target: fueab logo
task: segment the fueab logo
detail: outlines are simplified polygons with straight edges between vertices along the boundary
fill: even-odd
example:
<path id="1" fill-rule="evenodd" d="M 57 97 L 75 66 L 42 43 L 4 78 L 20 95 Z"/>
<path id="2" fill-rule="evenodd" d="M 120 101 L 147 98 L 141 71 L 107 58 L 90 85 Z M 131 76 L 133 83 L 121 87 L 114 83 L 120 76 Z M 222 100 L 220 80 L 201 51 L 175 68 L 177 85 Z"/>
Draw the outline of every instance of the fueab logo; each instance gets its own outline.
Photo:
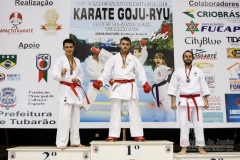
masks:
<path id="1" fill-rule="evenodd" d="M 11 68 L 17 64 L 17 55 L 1 55 L 0 58 L 0 65 L 6 69 L 10 69 Z"/>

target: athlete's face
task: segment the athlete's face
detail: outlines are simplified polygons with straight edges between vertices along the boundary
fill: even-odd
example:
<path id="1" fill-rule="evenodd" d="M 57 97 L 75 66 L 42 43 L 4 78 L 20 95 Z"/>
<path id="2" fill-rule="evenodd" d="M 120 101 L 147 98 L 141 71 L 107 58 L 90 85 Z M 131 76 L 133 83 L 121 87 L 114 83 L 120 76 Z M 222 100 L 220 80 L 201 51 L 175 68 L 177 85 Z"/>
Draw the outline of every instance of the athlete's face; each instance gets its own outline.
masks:
<path id="1" fill-rule="evenodd" d="M 121 52 L 126 53 L 128 53 L 131 46 L 130 42 L 125 40 L 122 40 L 120 44 Z"/>
<path id="2" fill-rule="evenodd" d="M 68 56 L 72 56 L 73 55 L 74 47 L 72 43 L 65 43 L 63 48 L 65 52 L 65 55 Z"/>
<path id="3" fill-rule="evenodd" d="M 184 60 L 185 65 L 191 65 L 193 60 L 193 57 L 191 52 L 185 52 L 183 58 L 183 62 Z"/>

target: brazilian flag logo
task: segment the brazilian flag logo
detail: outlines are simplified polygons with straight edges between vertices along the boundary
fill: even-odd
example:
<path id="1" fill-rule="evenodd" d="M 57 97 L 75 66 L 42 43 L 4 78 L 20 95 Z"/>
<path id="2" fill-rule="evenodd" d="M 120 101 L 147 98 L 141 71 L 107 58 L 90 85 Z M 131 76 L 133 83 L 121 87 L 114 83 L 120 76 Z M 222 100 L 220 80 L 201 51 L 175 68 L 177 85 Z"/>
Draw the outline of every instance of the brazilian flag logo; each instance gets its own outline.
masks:
<path id="1" fill-rule="evenodd" d="M 11 68 L 17 64 L 17 55 L 1 55 L 0 58 L 0 65 L 6 69 L 10 69 Z"/>

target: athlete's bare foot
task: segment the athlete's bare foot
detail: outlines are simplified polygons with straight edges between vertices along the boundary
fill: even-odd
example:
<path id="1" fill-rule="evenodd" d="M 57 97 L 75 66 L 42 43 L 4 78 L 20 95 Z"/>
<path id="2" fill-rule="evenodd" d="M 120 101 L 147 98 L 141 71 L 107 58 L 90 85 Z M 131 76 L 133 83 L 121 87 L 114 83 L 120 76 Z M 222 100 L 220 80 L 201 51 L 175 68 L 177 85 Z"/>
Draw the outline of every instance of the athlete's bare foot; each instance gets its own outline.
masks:
<path id="1" fill-rule="evenodd" d="M 63 150 L 66 149 L 66 146 L 60 146 L 56 148 Z"/>
<path id="2" fill-rule="evenodd" d="M 177 153 L 181 155 L 186 154 L 187 150 L 187 147 L 182 147 L 181 151 Z"/>
<path id="3" fill-rule="evenodd" d="M 205 152 L 203 148 L 204 147 L 198 147 L 198 150 L 200 154 L 207 154 L 206 150 Z"/>

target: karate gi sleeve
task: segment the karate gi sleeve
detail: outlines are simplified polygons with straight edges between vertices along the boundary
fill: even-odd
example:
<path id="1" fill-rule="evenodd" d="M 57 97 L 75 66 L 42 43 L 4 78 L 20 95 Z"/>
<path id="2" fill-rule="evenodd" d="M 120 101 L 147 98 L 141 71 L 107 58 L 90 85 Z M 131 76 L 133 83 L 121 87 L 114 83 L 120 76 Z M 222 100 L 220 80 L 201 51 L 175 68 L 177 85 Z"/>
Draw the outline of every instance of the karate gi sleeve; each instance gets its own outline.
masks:
<path id="1" fill-rule="evenodd" d="M 112 74 L 111 74 L 114 67 L 114 60 L 115 59 L 111 58 L 109 59 L 108 59 L 104 67 L 104 69 L 102 73 L 98 79 L 99 80 L 100 80 L 104 83 L 102 84 L 107 84 L 111 79 Z"/>
<path id="2" fill-rule="evenodd" d="M 145 71 L 142 64 L 141 64 L 139 60 L 135 57 L 136 59 L 135 60 L 136 66 L 135 70 L 137 71 L 139 78 L 139 80 L 142 85 L 143 86 L 147 81 L 147 79 Z"/>
<path id="3" fill-rule="evenodd" d="M 77 74 L 76 75 L 76 79 L 77 77 L 80 82 L 80 84 L 83 84 L 83 81 L 84 73 L 79 59 L 77 62 L 78 68 Z"/>
<path id="4" fill-rule="evenodd" d="M 62 62 L 60 58 L 58 58 L 55 63 L 53 68 L 52 73 L 54 80 L 59 81 L 64 81 L 66 79 L 64 74 L 64 76 L 61 76 Z"/>
<path id="5" fill-rule="evenodd" d="M 171 78 L 168 89 L 167 94 L 170 95 L 176 96 L 177 95 L 178 85 L 178 74 L 177 70 L 175 71 L 174 72 Z"/>

